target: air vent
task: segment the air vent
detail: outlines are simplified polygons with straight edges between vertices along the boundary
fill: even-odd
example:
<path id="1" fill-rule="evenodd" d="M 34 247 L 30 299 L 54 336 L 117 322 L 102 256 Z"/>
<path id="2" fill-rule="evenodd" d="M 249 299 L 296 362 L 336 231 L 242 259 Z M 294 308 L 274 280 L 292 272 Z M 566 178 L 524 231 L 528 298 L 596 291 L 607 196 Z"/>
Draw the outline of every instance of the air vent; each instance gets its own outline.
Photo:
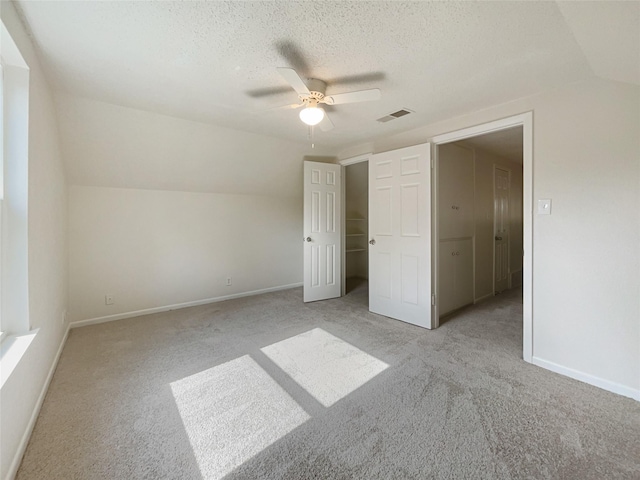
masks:
<path id="1" fill-rule="evenodd" d="M 379 121 L 377 122 L 383 123 L 402 117 L 411 113 L 414 113 L 410 110 L 406 109 L 402 109 L 384 116 L 376 120 Z"/>
<path id="2" fill-rule="evenodd" d="M 399 118 L 403 116 L 407 115 L 411 113 L 411 111 L 403 109 L 400 110 L 390 114 L 389 115 L 396 118 Z"/>

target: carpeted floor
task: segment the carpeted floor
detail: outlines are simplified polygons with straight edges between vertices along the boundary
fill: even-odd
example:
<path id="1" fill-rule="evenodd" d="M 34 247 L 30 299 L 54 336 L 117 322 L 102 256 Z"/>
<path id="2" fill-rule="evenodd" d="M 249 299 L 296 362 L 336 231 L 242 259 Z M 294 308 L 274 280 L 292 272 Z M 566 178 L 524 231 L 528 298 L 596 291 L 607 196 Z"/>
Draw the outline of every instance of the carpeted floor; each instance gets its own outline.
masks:
<path id="1" fill-rule="evenodd" d="M 521 295 L 512 291 L 461 312 L 433 332 L 366 312 L 366 291 L 361 285 L 344 298 L 303 305 L 301 288 L 76 329 L 72 329 L 17 476 L 19 480 L 36 479 L 396 479 L 640 479 L 640 403 L 540 369 L 521 361 Z"/>

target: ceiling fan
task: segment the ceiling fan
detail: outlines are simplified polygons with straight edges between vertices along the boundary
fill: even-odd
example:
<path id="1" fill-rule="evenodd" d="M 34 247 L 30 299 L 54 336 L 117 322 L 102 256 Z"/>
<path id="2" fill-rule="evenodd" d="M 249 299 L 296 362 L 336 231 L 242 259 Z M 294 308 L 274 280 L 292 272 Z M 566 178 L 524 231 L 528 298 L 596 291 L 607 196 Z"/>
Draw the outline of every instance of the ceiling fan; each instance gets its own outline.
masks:
<path id="1" fill-rule="evenodd" d="M 307 85 L 301 78 L 295 70 L 290 68 L 276 68 L 280 74 L 298 94 L 301 103 L 289 105 L 280 108 L 296 108 L 305 107 L 300 113 L 300 118 L 306 125 L 313 126 L 318 124 L 323 131 L 331 130 L 334 126 L 325 111 L 318 104 L 335 105 L 367 101 L 378 100 L 381 96 L 380 89 L 372 89 L 356 91 L 332 95 L 325 95 L 327 85 L 324 81 L 317 79 L 309 79 Z"/>

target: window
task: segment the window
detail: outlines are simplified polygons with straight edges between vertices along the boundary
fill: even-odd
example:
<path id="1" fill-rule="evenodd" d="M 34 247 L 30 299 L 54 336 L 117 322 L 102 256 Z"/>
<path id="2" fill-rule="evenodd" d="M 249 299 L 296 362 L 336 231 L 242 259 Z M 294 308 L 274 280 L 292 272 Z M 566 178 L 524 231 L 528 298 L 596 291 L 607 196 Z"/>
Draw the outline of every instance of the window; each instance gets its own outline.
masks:
<path id="1" fill-rule="evenodd" d="M 29 73 L 29 69 L 3 23 L 2 24 L 0 43 L 1 86 L 1 115 L 0 132 L 2 143 L 2 151 L 0 155 L 0 329 L 4 333 L 0 350 L 0 390 L 4 387 L 35 337 L 38 330 L 31 331 L 29 320 L 28 295 L 28 258 L 27 225 L 28 177 Z"/>
<path id="2" fill-rule="evenodd" d="M 5 336 L 5 332 L 2 326 L 2 310 L 1 306 L 2 290 L 2 258 L 3 230 L 2 225 L 4 214 L 3 216 L 4 171 L 4 88 L 4 61 L 0 55 L 0 145 L 2 146 L 0 150 L 0 342 Z"/>
<path id="3" fill-rule="evenodd" d="M 0 134 L 2 141 L 2 152 L 0 158 L 0 313 L 0 331 L 10 335 L 24 333 L 30 330 L 28 302 L 28 243 L 27 239 L 28 173 L 29 77 L 29 69 L 3 23 L 0 40 L 1 90 L 2 94 Z"/>

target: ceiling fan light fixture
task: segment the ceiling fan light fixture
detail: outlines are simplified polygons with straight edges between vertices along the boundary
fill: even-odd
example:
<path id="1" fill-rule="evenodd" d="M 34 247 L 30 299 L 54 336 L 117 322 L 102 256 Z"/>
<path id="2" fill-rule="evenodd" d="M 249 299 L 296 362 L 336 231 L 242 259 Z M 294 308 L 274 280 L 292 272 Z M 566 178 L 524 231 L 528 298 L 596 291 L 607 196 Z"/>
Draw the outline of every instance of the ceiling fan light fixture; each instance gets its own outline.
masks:
<path id="1" fill-rule="evenodd" d="M 301 110 L 299 115 L 302 122 L 310 126 L 316 125 L 322 121 L 325 115 L 324 110 L 316 105 L 311 105 Z"/>

